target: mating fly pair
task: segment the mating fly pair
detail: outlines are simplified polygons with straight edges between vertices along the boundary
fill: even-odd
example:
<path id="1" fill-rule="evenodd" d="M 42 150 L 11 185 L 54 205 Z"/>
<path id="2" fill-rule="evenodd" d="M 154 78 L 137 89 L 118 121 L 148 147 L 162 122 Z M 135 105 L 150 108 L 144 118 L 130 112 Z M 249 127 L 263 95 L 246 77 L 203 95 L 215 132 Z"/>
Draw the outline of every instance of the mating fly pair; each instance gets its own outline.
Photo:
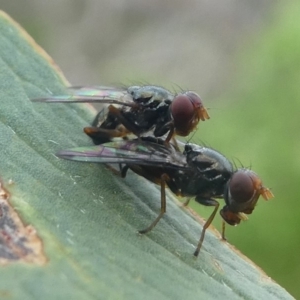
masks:
<path id="1" fill-rule="evenodd" d="M 231 225 L 238 225 L 241 220 L 247 219 L 246 214 L 251 214 L 260 196 L 267 200 L 273 197 L 271 191 L 263 186 L 261 181 L 257 174 L 248 169 L 241 169 L 235 170 L 229 160 L 216 150 L 192 144 L 186 144 L 182 153 L 172 144 L 166 146 L 164 140 L 151 137 L 143 137 L 139 139 L 118 141 L 90 147 L 83 147 L 60 151 L 56 156 L 66 159 L 83 162 L 106 163 L 119 163 L 122 177 L 125 177 L 128 169 L 161 186 L 161 208 L 157 218 L 146 228 L 139 233 L 146 233 L 152 230 L 166 211 L 166 198 L 165 191 L 166 185 L 176 196 L 193 197 L 200 204 L 214 207 L 212 214 L 205 223 L 194 255 L 198 255 L 207 229 L 216 215 L 219 205 L 215 198 L 224 198 L 225 204 L 220 213 L 223 219 L 222 238 L 225 239 L 225 222 Z"/>
<path id="2" fill-rule="evenodd" d="M 216 215 L 219 205 L 215 198 L 224 198 L 225 204 L 220 213 L 223 219 L 222 238 L 225 239 L 225 222 L 231 225 L 236 225 L 246 218 L 246 214 L 251 214 L 260 196 L 267 200 L 273 197 L 271 191 L 263 186 L 259 177 L 252 171 L 244 168 L 235 170 L 229 160 L 216 150 L 192 144 L 186 144 L 183 150 L 179 150 L 177 143 L 170 141 L 174 133 L 188 134 L 197 124 L 201 120 L 207 119 L 208 115 L 201 101 L 197 98 L 195 93 L 188 92 L 172 97 L 170 92 L 158 87 L 146 86 L 142 87 L 131 87 L 126 91 L 107 88 L 94 90 L 83 88 L 73 90 L 76 92 L 71 96 L 60 96 L 52 98 L 37 99 L 37 101 L 54 102 L 68 102 L 70 98 L 72 102 L 90 102 L 91 98 L 95 98 L 96 91 L 105 94 L 102 98 L 103 102 L 118 104 L 131 97 L 131 106 L 124 105 L 120 110 L 112 106 L 103 122 L 99 124 L 100 112 L 91 126 L 84 129 L 98 146 L 82 147 L 61 151 L 56 155 L 62 158 L 76 161 L 119 164 L 121 176 L 125 177 L 128 169 L 161 186 L 161 209 L 156 219 L 146 228 L 138 232 L 147 233 L 154 228 L 166 211 L 166 198 L 165 191 L 166 185 L 176 196 L 193 197 L 200 204 L 214 207 L 212 214 L 205 223 L 194 255 L 198 255 L 207 229 Z M 194 111 L 181 115 L 190 116 L 186 124 L 174 119 L 180 114 L 174 102 L 179 101 L 177 97 L 188 97 L 182 102 L 189 101 Z M 143 137 L 136 139 L 124 140 L 104 143 L 115 136 L 125 136 L 130 132 L 139 135 L 153 129 L 153 136 Z M 127 127 L 127 120 L 130 124 L 141 128 L 135 131 Z M 166 141 L 155 137 L 168 133 Z M 141 108 L 136 110 L 136 101 Z M 92 92 L 94 96 L 85 96 Z M 159 111 L 162 107 L 165 115 Z M 147 118 L 156 115 L 156 119 Z M 160 127 L 162 120 L 166 121 Z M 147 121 L 143 122 L 144 115 Z M 159 102 L 154 105 L 152 101 Z M 161 132 L 160 128 L 165 128 Z M 92 130 L 94 134 L 90 134 Z"/>

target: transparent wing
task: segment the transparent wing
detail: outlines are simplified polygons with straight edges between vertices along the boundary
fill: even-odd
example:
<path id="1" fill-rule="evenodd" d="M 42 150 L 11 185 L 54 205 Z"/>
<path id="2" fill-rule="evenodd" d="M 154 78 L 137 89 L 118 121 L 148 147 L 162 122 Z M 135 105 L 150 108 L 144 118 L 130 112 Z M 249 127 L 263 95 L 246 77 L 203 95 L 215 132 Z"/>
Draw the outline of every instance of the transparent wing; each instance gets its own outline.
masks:
<path id="1" fill-rule="evenodd" d="M 58 95 L 33 99 L 31 100 L 34 102 L 63 103 L 102 103 L 123 105 L 130 106 L 135 106 L 135 105 L 131 96 L 126 89 L 100 86 L 98 87 L 71 87 L 67 90 L 70 92 L 63 95 Z"/>
<path id="2" fill-rule="evenodd" d="M 61 158 L 76 161 L 95 163 L 107 163 L 130 164 L 177 169 L 185 169 L 189 168 L 186 163 L 185 156 L 179 152 L 177 152 L 172 148 L 162 145 L 154 143 L 141 141 L 137 139 L 138 140 L 123 141 L 107 143 L 102 145 L 86 147 L 81 147 L 59 151 L 56 155 Z"/>

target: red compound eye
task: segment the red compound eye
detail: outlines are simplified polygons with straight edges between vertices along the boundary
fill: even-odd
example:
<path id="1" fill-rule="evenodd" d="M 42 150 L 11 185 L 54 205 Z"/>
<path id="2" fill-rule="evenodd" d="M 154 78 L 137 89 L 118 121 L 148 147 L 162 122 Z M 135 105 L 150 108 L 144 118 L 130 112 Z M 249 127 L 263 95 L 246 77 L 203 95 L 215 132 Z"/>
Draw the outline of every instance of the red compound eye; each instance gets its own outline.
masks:
<path id="1" fill-rule="evenodd" d="M 198 108 L 204 107 L 203 103 L 201 99 L 198 94 L 197 94 L 193 92 L 189 91 L 184 93 L 188 98 L 189 96 L 190 101 L 192 102 L 194 107 L 196 108 L 194 109 L 200 109 Z"/>
<path id="2" fill-rule="evenodd" d="M 238 203 L 244 203 L 250 201 L 253 197 L 253 196 L 256 191 L 251 175 L 251 172 L 246 170 L 238 170 L 232 177 L 229 184 L 229 189 L 232 200 L 233 200 Z"/>
<path id="3" fill-rule="evenodd" d="M 172 115 L 175 125 L 175 127 L 182 128 L 186 127 L 193 117 L 194 117 L 195 111 L 194 107 L 188 96 L 184 95 L 185 94 L 180 94 L 175 97 L 172 103 L 171 107 L 171 111 Z"/>
<path id="4" fill-rule="evenodd" d="M 185 92 L 187 93 L 177 95 L 172 102 L 171 108 L 171 112 L 174 122 L 176 133 L 179 135 L 185 136 L 189 134 L 197 125 L 200 119 L 204 121 L 204 120 L 210 118 L 205 108 L 201 99 L 196 93 L 192 92 Z"/>
<path id="5" fill-rule="evenodd" d="M 189 98 L 192 103 L 193 103 L 194 109 L 198 118 L 198 122 L 200 118 L 200 120 L 205 121 L 205 120 L 210 118 L 210 117 L 199 95 L 193 92 L 190 91 L 185 93 Z"/>

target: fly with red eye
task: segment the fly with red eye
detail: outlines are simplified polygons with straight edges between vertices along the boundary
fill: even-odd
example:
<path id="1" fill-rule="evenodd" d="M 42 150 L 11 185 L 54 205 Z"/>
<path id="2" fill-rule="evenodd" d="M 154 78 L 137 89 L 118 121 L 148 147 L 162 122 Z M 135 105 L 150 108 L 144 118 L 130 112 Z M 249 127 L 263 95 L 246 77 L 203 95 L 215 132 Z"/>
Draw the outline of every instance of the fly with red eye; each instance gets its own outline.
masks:
<path id="1" fill-rule="evenodd" d="M 200 120 L 204 121 L 210 118 L 208 113 L 201 99 L 196 93 L 189 91 L 180 93 L 176 95 L 161 87 L 146 85 L 144 86 L 132 86 L 127 88 L 99 87 L 77 87 L 69 88 L 69 94 L 36 99 L 32 100 L 37 102 L 66 103 L 83 102 L 109 104 L 109 106 L 104 108 L 99 112 L 90 126 L 84 128 L 84 132 L 91 137 L 93 141 L 96 145 L 111 141 L 115 137 L 126 137 L 131 133 L 139 137 L 148 133 L 152 132 L 155 137 L 160 137 L 167 135 L 165 141 L 167 145 L 175 135 L 186 136 L 195 129 Z"/>
<path id="2" fill-rule="evenodd" d="M 264 200 L 268 200 L 274 197 L 272 193 L 268 188 L 264 187 L 261 180 L 256 173 L 251 170 L 245 168 L 234 170 L 228 159 L 220 153 L 213 149 L 191 144 L 187 144 L 184 151 L 188 164 L 196 167 L 200 173 L 202 173 L 207 181 L 210 182 L 209 187 L 209 193 L 203 193 L 205 197 L 197 195 L 195 199 L 198 203 L 208 206 L 215 206 L 214 210 L 204 225 L 200 239 L 194 254 L 196 256 L 198 255 L 204 239 L 205 229 L 211 224 L 220 205 L 214 198 L 223 198 L 225 202 L 225 206 L 220 210 L 220 214 L 223 219 L 222 228 L 222 239 L 226 241 L 225 232 L 225 222 L 230 225 L 234 226 L 238 225 L 241 221 L 248 218 L 245 216 L 252 213 L 260 196 L 262 196 Z M 207 161 L 207 166 L 203 170 L 204 162 Z"/>
<path id="3" fill-rule="evenodd" d="M 260 195 L 266 200 L 273 197 L 271 191 L 262 185 L 261 179 L 252 171 L 247 169 L 234 170 L 232 165 L 224 155 L 213 149 L 192 144 L 186 144 L 183 152 L 179 151 L 172 143 L 166 147 L 164 140 L 151 137 L 143 137 L 139 139 L 118 141 L 90 147 L 83 147 L 60 151 L 57 156 L 64 159 L 92 163 L 119 164 L 121 177 L 125 177 L 128 169 L 152 182 L 161 186 L 161 206 L 159 214 L 149 226 L 139 232 L 143 234 L 150 232 L 157 224 L 166 212 L 166 203 L 165 186 L 169 188 L 176 196 L 194 197 L 197 203 L 207 206 L 213 206 L 214 210 L 204 225 L 194 255 L 198 256 L 207 230 L 214 218 L 220 205 L 216 199 L 224 198 L 225 205 L 220 212 L 223 220 L 230 225 L 237 225 L 245 218 L 245 214 L 251 214 Z M 223 224 L 222 238 L 225 239 L 225 228 Z"/>
<path id="4" fill-rule="evenodd" d="M 270 190 L 265 188 L 262 184 L 261 180 L 256 173 L 251 170 L 247 169 L 240 169 L 234 173 L 228 183 L 224 199 L 226 204 L 220 211 L 222 218 L 229 224 L 234 226 L 239 224 L 241 220 L 248 219 L 244 214 L 251 214 L 253 211 L 258 200 L 260 195 L 266 200 L 271 199 L 273 195 Z M 222 232 L 222 236 L 225 240 L 224 232 L 224 228 Z"/>
<path id="5" fill-rule="evenodd" d="M 191 92 L 186 92 L 182 94 L 175 96 L 170 106 L 170 112 L 172 120 L 171 122 L 169 140 L 172 135 L 172 129 L 175 134 L 181 136 L 187 136 L 191 131 L 195 129 L 200 120 L 203 121 L 210 118 L 206 110 L 200 97 L 196 93 L 189 91 Z"/>

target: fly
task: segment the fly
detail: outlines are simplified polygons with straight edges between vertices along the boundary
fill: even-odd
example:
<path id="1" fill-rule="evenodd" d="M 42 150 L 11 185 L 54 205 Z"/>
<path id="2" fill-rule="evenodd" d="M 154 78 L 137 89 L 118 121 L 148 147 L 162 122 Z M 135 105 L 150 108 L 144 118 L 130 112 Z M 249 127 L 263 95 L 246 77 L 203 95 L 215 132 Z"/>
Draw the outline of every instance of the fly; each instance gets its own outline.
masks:
<path id="1" fill-rule="evenodd" d="M 186 136 L 195 129 L 200 120 L 204 121 L 210 118 L 208 113 L 199 95 L 191 91 L 187 91 L 175 94 L 159 86 L 154 86 L 146 85 L 144 86 L 131 86 L 127 88 L 99 87 L 72 87 L 69 89 L 70 93 L 66 95 L 52 96 L 44 98 L 33 99 L 33 101 L 40 102 L 67 103 L 77 103 L 84 102 L 109 104 L 106 111 L 102 110 L 98 113 L 93 121 L 91 126 L 84 128 L 84 132 L 91 137 L 93 141 L 96 145 L 111 141 L 115 137 L 126 137 L 131 133 L 139 137 L 146 133 L 153 132 L 154 137 L 160 137 L 167 135 L 165 140 L 167 145 L 174 135 Z"/>
<path id="2" fill-rule="evenodd" d="M 223 219 L 222 238 L 225 239 L 225 222 L 230 225 L 237 225 L 243 220 L 247 219 L 246 215 L 252 213 L 260 196 L 267 200 L 271 199 L 273 195 L 269 189 L 263 186 L 261 179 L 251 170 L 244 168 L 235 170 L 229 160 L 219 152 L 213 149 L 192 144 L 186 144 L 183 152 L 178 151 L 176 147 L 171 144 L 167 147 L 162 139 L 151 137 L 145 137 L 140 139 L 124 140 L 88 147 L 83 147 L 60 151 L 56 156 L 66 159 L 75 161 L 101 163 L 112 163 L 120 165 L 120 175 L 125 178 L 128 168 L 152 182 L 161 185 L 161 205 L 160 212 L 155 220 L 146 228 L 138 232 L 143 234 L 152 230 L 166 212 L 166 201 L 165 188 L 168 187 L 176 196 L 193 197 L 200 204 L 207 206 L 213 206 L 214 210 L 205 223 L 197 246 L 194 255 L 198 256 L 204 239 L 206 230 L 214 219 L 220 205 L 216 199 L 223 198 L 225 202 L 224 207 L 220 210 L 220 214 Z"/>

